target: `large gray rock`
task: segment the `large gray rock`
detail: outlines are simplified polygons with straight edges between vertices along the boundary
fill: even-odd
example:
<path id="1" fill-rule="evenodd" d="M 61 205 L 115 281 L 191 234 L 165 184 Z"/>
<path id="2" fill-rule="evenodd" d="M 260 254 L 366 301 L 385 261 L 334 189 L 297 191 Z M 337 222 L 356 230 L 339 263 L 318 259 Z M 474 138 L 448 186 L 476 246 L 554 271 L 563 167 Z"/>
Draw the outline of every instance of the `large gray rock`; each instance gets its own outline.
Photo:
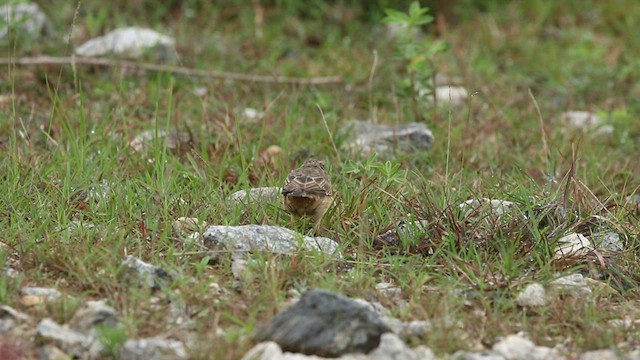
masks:
<path id="1" fill-rule="evenodd" d="M 351 120 L 340 129 L 339 133 L 343 134 L 349 134 L 349 140 L 344 144 L 351 153 L 364 156 L 368 156 L 375 153 L 385 158 L 391 158 L 396 151 L 403 153 L 411 153 L 423 151 L 428 151 L 432 146 L 434 139 L 432 132 L 428 129 L 426 125 L 421 123 L 414 123 L 394 125 L 375 124 L 369 121 Z"/>
<path id="2" fill-rule="evenodd" d="M 340 256 L 337 242 L 328 238 L 322 237 L 312 237 L 304 236 L 287 228 L 267 225 L 246 225 L 242 226 L 211 226 L 207 228 L 203 235 L 203 243 L 207 248 L 215 250 L 224 250 L 231 251 L 237 254 L 245 254 L 254 251 L 267 251 L 278 254 L 296 254 L 299 250 L 318 251 L 333 256 Z"/>
<path id="3" fill-rule="evenodd" d="M 258 330 L 255 336 L 256 341 L 275 341 L 284 351 L 331 357 L 335 357 L 348 353 L 368 353 L 379 346 L 382 333 L 392 332 L 390 328 L 376 315 L 366 307 L 351 299 L 341 295 L 318 289 L 305 292 L 297 303 L 277 315 L 265 326 Z"/>
<path id="4" fill-rule="evenodd" d="M 173 57 L 175 40 L 171 37 L 162 34 L 150 29 L 135 27 L 128 27 L 114 30 L 102 36 L 90 40 L 78 47 L 75 51 L 75 55 L 92 57 L 110 55 L 135 58 L 139 58 L 147 51 L 154 50 L 157 59 L 169 59 Z"/>
<path id="5" fill-rule="evenodd" d="M 14 32 L 27 34 L 33 38 L 37 38 L 41 34 L 46 22 L 46 16 L 36 3 L 22 2 L 21 3 L 11 4 L 0 6 L 0 35 L 0 39 L 3 39 L 7 37 L 10 27 Z"/>

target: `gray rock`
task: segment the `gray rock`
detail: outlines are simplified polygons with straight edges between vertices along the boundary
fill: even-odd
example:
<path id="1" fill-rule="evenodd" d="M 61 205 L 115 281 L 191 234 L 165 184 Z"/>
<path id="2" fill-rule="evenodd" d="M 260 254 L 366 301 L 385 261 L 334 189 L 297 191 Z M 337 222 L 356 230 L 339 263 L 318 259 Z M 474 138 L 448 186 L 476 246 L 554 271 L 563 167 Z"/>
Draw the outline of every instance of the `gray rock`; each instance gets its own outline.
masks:
<path id="1" fill-rule="evenodd" d="M 116 327 L 119 323 L 119 319 L 118 315 L 113 308 L 105 304 L 105 300 L 99 301 L 89 301 L 82 307 L 77 310 L 73 317 L 69 322 L 69 327 L 74 330 L 85 334 L 92 333 L 96 326 Z"/>
<path id="2" fill-rule="evenodd" d="M 511 201 L 482 198 L 480 199 L 470 199 L 458 205 L 458 207 L 462 210 L 465 217 L 472 216 L 483 216 L 490 215 L 499 217 L 517 208 L 517 204 Z"/>
<path id="3" fill-rule="evenodd" d="M 0 26 L 0 40 L 8 37 L 10 27 L 14 33 L 26 33 L 32 38 L 37 38 L 42 32 L 44 28 L 46 20 L 46 16 L 36 3 L 24 2 L 23 3 L 9 4 L 0 6 L 0 18 L 2 19 L 1 24 L 6 24 L 6 26 Z"/>
<path id="4" fill-rule="evenodd" d="M 583 353 L 579 355 L 578 360 L 616 360 L 621 359 L 614 351 L 606 349 L 608 350 L 600 350 L 590 351 Z"/>
<path id="5" fill-rule="evenodd" d="M 269 202 L 274 202 L 282 199 L 282 193 L 281 195 L 282 188 L 278 187 L 260 187 L 258 188 L 253 188 L 248 191 L 244 190 L 237 191 L 230 195 L 229 199 L 236 204 L 247 204 L 256 202 L 258 203 L 266 201 Z"/>
<path id="6" fill-rule="evenodd" d="M 150 338 L 131 340 L 126 341 L 120 353 L 120 359 L 125 360 L 136 360 L 140 359 L 151 360 L 166 360 L 187 359 L 188 355 L 183 343 L 179 341 L 153 337 L 155 338 Z"/>
<path id="7" fill-rule="evenodd" d="M 341 360 L 437 360 L 437 358 L 429 348 L 422 346 L 411 349 L 394 334 L 386 333 L 381 335 L 380 345 L 368 354 L 349 353 L 336 358 L 336 359 Z M 283 352 L 277 343 L 269 341 L 260 343 L 255 346 L 243 356 L 242 360 L 320 360 L 328 358 L 314 355 L 309 355 L 298 353 Z"/>
<path id="8" fill-rule="evenodd" d="M 203 244 L 208 248 L 214 250 L 222 250 L 231 251 L 237 254 L 249 253 L 253 251 L 267 251 L 278 254 L 296 254 L 299 250 L 318 251 L 333 256 L 341 257 L 338 248 L 338 244 L 333 240 L 323 237 L 312 237 L 304 236 L 287 228 L 267 225 L 245 225 L 243 226 L 211 226 L 206 229 L 203 235 Z"/>
<path id="9" fill-rule="evenodd" d="M 175 275 L 170 273 L 158 266 L 152 265 L 132 256 L 127 256 L 123 262 L 124 268 L 124 273 L 123 275 L 125 279 L 134 283 L 139 287 L 145 287 L 154 290 L 158 290 L 166 286 L 175 279 Z"/>
<path id="10" fill-rule="evenodd" d="M 402 289 L 398 286 L 394 284 L 387 282 L 380 282 L 375 285 L 375 289 L 382 295 L 388 297 L 389 299 L 393 299 L 397 300 L 402 298 Z"/>
<path id="11" fill-rule="evenodd" d="M 620 234 L 613 232 L 607 232 L 605 233 L 595 235 L 589 238 L 593 240 L 592 241 L 596 248 L 600 249 L 604 249 L 613 252 L 620 252 L 624 250 L 624 245 L 620 238 Z"/>
<path id="12" fill-rule="evenodd" d="M 492 346 L 492 352 L 503 357 L 507 360 L 544 360 L 565 359 L 555 350 L 547 347 L 537 346 L 529 340 L 519 335 L 509 335 Z"/>
<path id="13" fill-rule="evenodd" d="M 112 55 L 123 57 L 139 58 L 148 51 L 154 50 L 157 60 L 173 58 L 175 52 L 174 48 L 175 40 L 170 37 L 150 29 L 135 27 L 128 27 L 111 31 L 103 36 L 92 39 L 84 43 L 75 50 L 75 54 L 79 56 L 86 56 L 90 57 Z"/>
<path id="14" fill-rule="evenodd" d="M 432 146 L 434 139 L 432 132 L 428 129 L 426 125 L 421 123 L 414 123 L 394 125 L 375 124 L 367 121 L 351 120 L 342 127 L 339 132 L 341 134 L 350 134 L 349 139 L 345 145 L 348 150 L 354 154 L 358 154 L 366 157 L 374 153 L 386 158 L 392 158 L 394 152 L 398 151 L 402 153 L 411 153 L 423 151 L 428 151 Z"/>
<path id="15" fill-rule="evenodd" d="M 537 283 L 533 283 L 528 285 L 517 295 L 515 300 L 518 305 L 524 307 L 534 307 L 543 306 L 547 304 L 546 292 L 544 288 L 541 284 Z"/>
<path id="16" fill-rule="evenodd" d="M 63 295 L 57 290 L 52 288 L 36 287 L 25 287 L 20 290 L 21 294 L 21 301 L 24 305 L 29 306 L 41 305 L 43 303 L 57 300 Z"/>
<path id="17" fill-rule="evenodd" d="M 425 347 L 421 347 L 411 350 L 396 334 L 390 333 L 381 334 L 379 346 L 368 354 L 367 358 L 371 360 L 386 360 L 390 359 L 395 360 L 433 360 L 437 359 L 431 350 Z"/>
<path id="18" fill-rule="evenodd" d="M 455 352 L 450 358 L 456 360 L 505 360 L 505 357 L 494 353 L 485 351 L 485 352 L 474 353 L 470 353 L 462 351 Z"/>
<path id="19" fill-rule="evenodd" d="M 553 281 L 549 284 L 549 288 L 553 290 L 556 293 L 560 294 L 564 294 L 573 296 L 577 298 L 585 298 L 589 299 L 592 297 L 593 293 L 587 282 L 581 274 L 577 273 L 561 277 Z"/>
<path id="20" fill-rule="evenodd" d="M 38 360 L 72 360 L 72 357 L 70 356 L 59 348 L 55 346 L 51 345 L 46 345 L 38 349 Z"/>
<path id="21" fill-rule="evenodd" d="M 393 228 L 377 236 L 374 240 L 374 244 L 382 246 L 384 245 L 388 246 L 399 247 L 403 244 L 403 239 L 418 241 L 425 235 L 429 226 L 429 220 L 402 220 Z"/>
<path id="22" fill-rule="evenodd" d="M 100 342 L 96 341 L 94 337 L 85 335 L 58 324 L 51 319 L 47 318 L 41 321 L 36 328 L 35 336 L 39 343 L 52 344 L 60 348 L 64 351 L 78 358 L 85 359 L 100 359 L 104 352 L 104 348 Z"/>
<path id="23" fill-rule="evenodd" d="M 266 325 L 258 330 L 255 336 L 256 341 L 273 341 L 279 344 L 285 351 L 331 357 L 336 357 L 350 352 L 361 353 L 367 353 L 376 348 L 380 344 L 381 334 L 392 331 L 383 321 L 366 307 L 349 298 L 323 290 L 316 289 L 305 292 L 297 303 L 277 315 Z"/>
<path id="24" fill-rule="evenodd" d="M 2 305 L 4 306 L 0 306 L 0 334 L 11 330 L 16 324 L 29 321 L 30 319 L 28 315 L 18 311 L 13 308 L 6 305 Z"/>

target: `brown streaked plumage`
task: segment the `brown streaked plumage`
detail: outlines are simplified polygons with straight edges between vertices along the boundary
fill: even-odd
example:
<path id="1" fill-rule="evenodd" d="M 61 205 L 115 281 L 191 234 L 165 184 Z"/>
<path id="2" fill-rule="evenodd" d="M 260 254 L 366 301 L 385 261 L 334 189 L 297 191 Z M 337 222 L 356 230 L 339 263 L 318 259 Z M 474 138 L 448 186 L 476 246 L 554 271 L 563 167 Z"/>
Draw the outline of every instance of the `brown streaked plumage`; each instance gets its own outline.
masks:
<path id="1" fill-rule="evenodd" d="M 292 171 L 286 178 L 282 191 L 284 198 L 284 206 L 286 211 L 295 216 L 309 216 L 314 222 L 314 228 L 316 233 L 318 233 L 321 220 L 324 215 L 333 202 L 333 191 L 329 177 L 326 173 L 324 163 L 316 159 L 309 159 L 300 167 Z"/>

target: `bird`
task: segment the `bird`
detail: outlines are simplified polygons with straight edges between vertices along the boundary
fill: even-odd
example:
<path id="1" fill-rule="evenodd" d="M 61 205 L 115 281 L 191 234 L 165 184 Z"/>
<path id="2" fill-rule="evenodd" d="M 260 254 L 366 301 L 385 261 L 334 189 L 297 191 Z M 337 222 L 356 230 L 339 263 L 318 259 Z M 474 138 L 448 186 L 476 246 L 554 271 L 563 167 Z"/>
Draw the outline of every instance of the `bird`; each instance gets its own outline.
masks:
<path id="1" fill-rule="evenodd" d="M 300 167 L 293 170 L 289 173 L 284 183 L 282 190 L 282 194 L 284 197 L 284 207 L 286 211 L 292 215 L 300 217 L 308 217 L 313 220 L 315 233 L 319 234 L 321 220 L 333 202 L 333 191 L 330 179 L 326 172 L 324 161 L 312 158 L 305 161 Z"/>

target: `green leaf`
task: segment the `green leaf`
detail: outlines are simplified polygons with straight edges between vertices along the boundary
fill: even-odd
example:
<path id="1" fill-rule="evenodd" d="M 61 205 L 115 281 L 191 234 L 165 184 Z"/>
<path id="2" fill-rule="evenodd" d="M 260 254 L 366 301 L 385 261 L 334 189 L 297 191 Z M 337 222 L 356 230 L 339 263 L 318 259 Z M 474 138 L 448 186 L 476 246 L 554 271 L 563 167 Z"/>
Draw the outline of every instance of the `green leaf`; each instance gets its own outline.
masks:
<path id="1" fill-rule="evenodd" d="M 383 19 L 383 22 L 388 23 L 395 23 L 408 24 L 410 20 L 410 17 L 404 13 L 400 11 L 392 9 L 385 9 L 385 13 L 388 15 Z"/>

